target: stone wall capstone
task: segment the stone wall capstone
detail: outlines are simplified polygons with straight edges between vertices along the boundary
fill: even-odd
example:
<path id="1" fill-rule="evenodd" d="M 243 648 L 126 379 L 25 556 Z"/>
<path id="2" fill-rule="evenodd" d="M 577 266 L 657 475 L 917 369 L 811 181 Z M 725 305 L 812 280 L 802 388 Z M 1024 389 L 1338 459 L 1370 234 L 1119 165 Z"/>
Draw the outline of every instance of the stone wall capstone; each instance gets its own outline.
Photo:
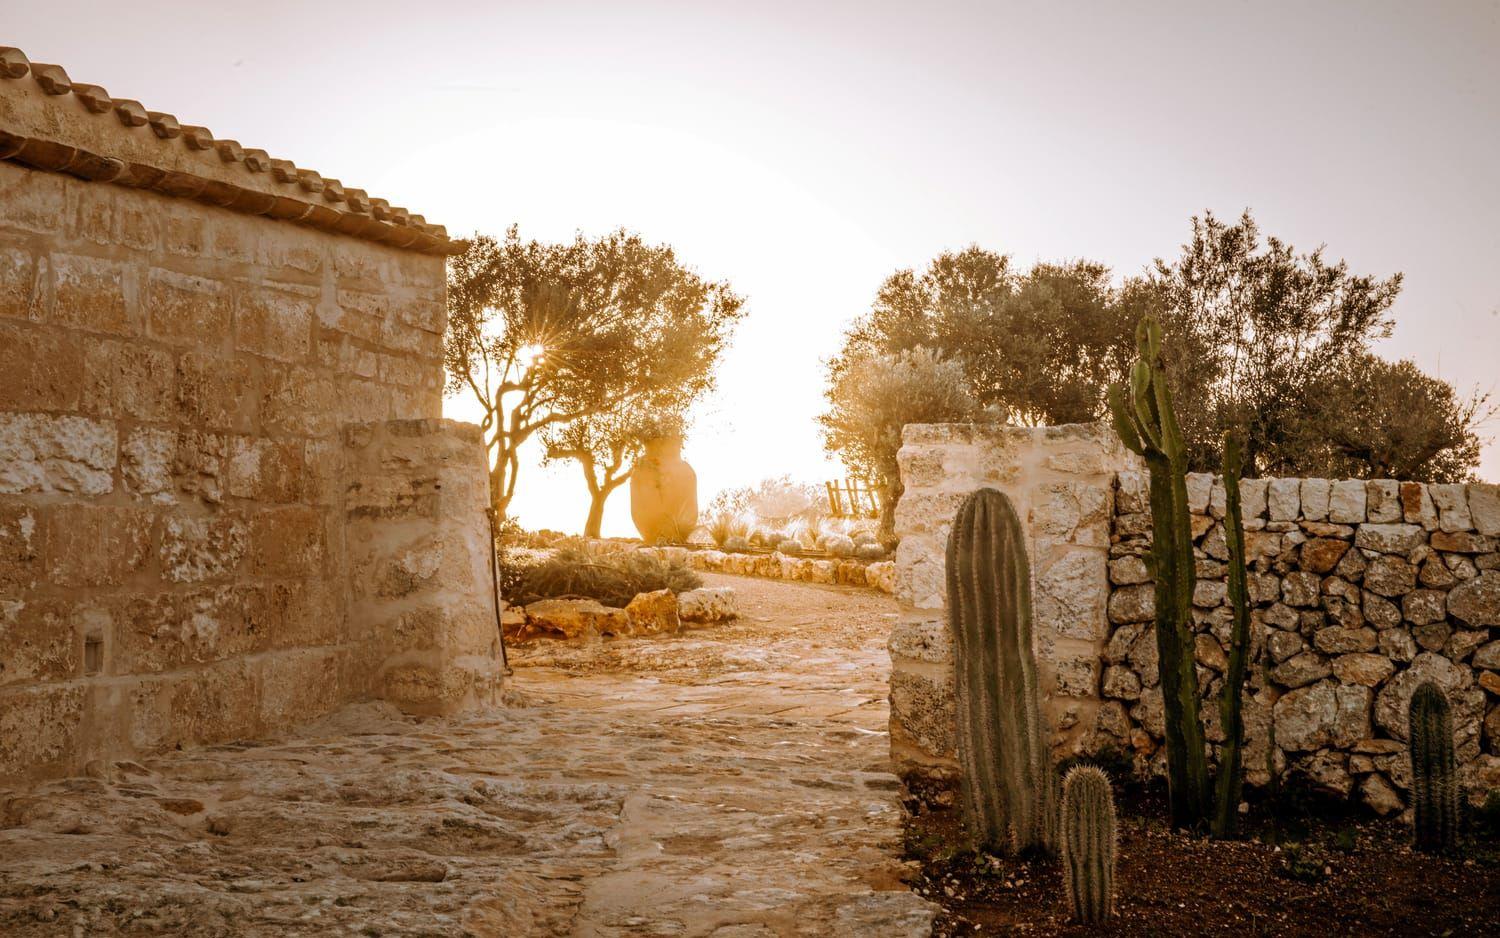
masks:
<path id="1" fill-rule="evenodd" d="M 1405 752 L 1407 701 L 1419 682 L 1435 680 L 1453 703 L 1460 774 L 1473 800 L 1500 787 L 1500 487 L 1484 484 L 1425 484 L 1387 480 L 1249 479 L 1242 484 L 1252 607 L 1252 660 L 1245 698 L 1247 782 L 1263 786 L 1274 773 L 1388 814 L 1404 810 L 1411 778 Z M 979 485 L 1024 478 L 1039 464 L 1096 470 L 1083 485 L 1104 488 L 1103 552 L 1108 570 L 1101 581 L 1081 556 L 1064 615 L 1090 624 L 1102 603 L 1105 623 L 1081 627 L 1080 635 L 1100 629 L 1093 665 L 1064 663 L 1052 639 L 1065 624 L 1051 617 L 1048 550 L 1034 553 L 1038 657 L 1044 668 L 1076 668 L 1077 682 L 1056 682 L 1043 689 L 1056 732 L 1054 755 L 1111 750 L 1128 756 L 1141 774 L 1162 772 L 1163 719 L 1154 633 L 1147 474 L 1129 458 L 1114 458 L 1113 432 L 1103 426 L 1028 429 L 908 426 L 900 460 L 908 492 L 898 509 L 898 575 L 904 618 L 892 637 L 892 751 L 904 775 L 953 778 L 951 650 L 942 613 L 943 538 L 958 498 Z M 1194 600 L 1197 669 L 1206 732 L 1214 757 L 1223 738 L 1217 710 L 1231 619 L 1227 604 L 1223 483 L 1211 474 L 1188 476 L 1198 580 Z M 1092 491 L 1083 500 L 1034 497 L 1024 521 L 1037 544 L 1066 529 L 1078 540 L 1071 503 L 1098 503 Z M 1094 439 L 1104 459 L 1080 462 L 1078 439 Z M 1097 523 L 1084 537 L 1091 543 L 1100 537 Z M 1027 482 L 1032 493 L 1055 490 Z"/>

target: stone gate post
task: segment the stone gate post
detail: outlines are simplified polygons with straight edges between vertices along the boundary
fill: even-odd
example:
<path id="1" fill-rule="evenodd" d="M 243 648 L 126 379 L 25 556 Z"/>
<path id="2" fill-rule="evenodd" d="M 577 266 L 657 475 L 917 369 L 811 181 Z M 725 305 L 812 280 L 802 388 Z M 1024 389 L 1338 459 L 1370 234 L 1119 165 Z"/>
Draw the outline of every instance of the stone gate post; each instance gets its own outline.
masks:
<path id="1" fill-rule="evenodd" d="M 976 488 L 993 487 L 1012 499 L 1025 529 L 1032 574 L 1035 644 L 1045 716 L 1053 733 L 1052 748 L 1056 758 L 1083 750 L 1099 709 L 1100 654 L 1107 639 L 1108 563 L 1116 472 L 1137 464 L 1106 423 L 1028 428 L 997 424 L 907 425 L 898 459 L 905 490 L 896 511 L 899 622 L 891 636 L 891 735 L 893 760 L 900 776 L 919 787 L 950 783 L 957 777 L 954 730 L 953 653 L 945 616 L 945 548 L 951 521 L 962 499 Z"/>

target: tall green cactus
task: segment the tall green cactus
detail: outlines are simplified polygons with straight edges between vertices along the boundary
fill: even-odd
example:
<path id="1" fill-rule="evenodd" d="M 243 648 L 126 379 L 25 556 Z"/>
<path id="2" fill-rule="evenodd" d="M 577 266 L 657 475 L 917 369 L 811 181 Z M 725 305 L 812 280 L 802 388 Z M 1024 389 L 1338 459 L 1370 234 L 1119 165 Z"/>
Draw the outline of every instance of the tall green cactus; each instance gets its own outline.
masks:
<path id="1" fill-rule="evenodd" d="M 1114 876 L 1116 845 L 1116 822 L 1111 787 L 1107 774 L 1093 765 L 1079 765 L 1070 770 L 1064 783 L 1061 816 L 1062 835 L 1061 844 L 1066 892 L 1072 918 L 1075 922 L 1090 924 L 1098 923 L 1111 916 L 1114 910 Z"/>
<path id="2" fill-rule="evenodd" d="M 963 802 L 971 848 L 988 851 L 1051 849 L 1049 814 L 1055 809 L 1047 735 L 1041 716 L 1036 666 L 1032 648 L 1030 574 L 1022 526 L 1008 497 L 993 489 L 980 489 L 967 497 L 958 511 L 947 544 L 947 594 L 950 626 L 956 647 L 955 661 L 959 759 L 963 773 Z"/>
<path id="3" fill-rule="evenodd" d="M 1458 791 L 1452 719 L 1449 702 L 1440 689 L 1430 681 L 1418 686 L 1410 699 L 1408 729 L 1414 809 L 1414 835 L 1416 849 L 1428 852 L 1437 852 L 1451 849 L 1456 845 L 1458 822 Z"/>
<path id="4" fill-rule="evenodd" d="M 1161 353 L 1161 329 L 1153 317 L 1145 317 L 1136 331 L 1140 357 L 1132 368 L 1130 389 L 1114 384 L 1109 390 L 1109 402 L 1115 428 L 1126 446 L 1146 459 L 1149 471 L 1153 535 L 1151 556 L 1155 585 L 1155 623 L 1164 711 L 1169 797 L 1173 824 L 1180 827 L 1194 827 L 1209 817 L 1210 793 L 1203 729 L 1199 717 L 1191 611 L 1196 576 L 1186 495 L 1186 456 Z"/>
<path id="5" fill-rule="evenodd" d="M 1247 587 L 1247 562 L 1239 482 L 1242 469 L 1242 457 L 1238 437 L 1231 432 L 1224 435 L 1222 471 L 1226 497 L 1225 532 L 1229 555 L 1228 590 L 1233 616 L 1229 653 L 1220 702 L 1220 715 L 1225 737 L 1216 779 L 1215 804 L 1212 832 L 1215 837 L 1223 838 L 1233 835 L 1243 780 L 1242 758 L 1244 733 L 1242 704 L 1249 645 L 1250 614 Z"/>

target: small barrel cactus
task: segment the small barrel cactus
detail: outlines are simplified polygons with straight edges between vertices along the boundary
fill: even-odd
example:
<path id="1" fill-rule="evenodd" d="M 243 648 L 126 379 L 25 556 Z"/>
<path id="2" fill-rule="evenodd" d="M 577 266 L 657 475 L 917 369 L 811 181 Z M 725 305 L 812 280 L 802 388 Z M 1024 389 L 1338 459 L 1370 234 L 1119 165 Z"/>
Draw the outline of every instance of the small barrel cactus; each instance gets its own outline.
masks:
<path id="1" fill-rule="evenodd" d="M 1116 845 L 1116 822 L 1111 785 L 1107 775 L 1095 765 L 1079 765 L 1069 771 L 1063 786 L 1060 823 L 1062 861 L 1068 903 L 1073 921 L 1088 924 L 1098 923 L 1111 916 L 1114 910 L 1114 876 Z"/>
<path id="2" fill-rule="evenodd" d="M 1421 851 L 1434 852 L 1452 849 L 1456 845 L 1458 822 L 1458 791 L 1452 717 L 1448 700 L 1437 686 L 1429 681 L 1418 686 L 1412 695 L 1409 706 L 1409 748 L 1411 767 L 1415 847 Z"/>
<path id="3" fill-rule="evenodd" d="M 886 550 L 878 543 L 867 543 L 859 545 L 856 549 L 856 557 L 861 560 L 868 561 L 878 561 L 884 559 L 887 554 Z"/>

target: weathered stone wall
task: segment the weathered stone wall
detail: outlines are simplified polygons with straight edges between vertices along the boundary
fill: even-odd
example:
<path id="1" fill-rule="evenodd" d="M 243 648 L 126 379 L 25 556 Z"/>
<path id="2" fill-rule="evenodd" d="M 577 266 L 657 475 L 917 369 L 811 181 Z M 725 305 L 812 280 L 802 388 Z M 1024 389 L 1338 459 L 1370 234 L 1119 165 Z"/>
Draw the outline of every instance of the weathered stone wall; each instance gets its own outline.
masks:
<path id="1" fill-rule="evenodd" d="M 1034 640 L 1046 716 L 1053 732 L 1053 751 L 1060 755 L 1081 750 L 1087 744 L 1099 710 L 1100 659 L 1109 630 L 1106 615 L 1108 557 L 1116 471 L 1136 463 L 1109 429 L 1102 425 L 1025 428 L 988 424 L 906 426 L 899 458 L 905 491 L 897 507 L 896 594 L 901 618 L 891 637 L 891 731 L 893 756 L 901 775 L 950 779 L 956 775 L 951 641 L 945 619 L 945 546 L 951 522 L 962 499 L 976 488 L 992 487 L 1009 496 L 1025 526 L 1033 577 Z"/>
<path id="2" fill-rule="evenodd" d="M 1406 704 L 1415 685 L 1431 678 L 1443 688 L 1454 706 L 1458 756 L 1471 797 L 1500 787 L 1500 487 L 1279 478 L 1245 481 L 1243 488 L 1253 612 L 1251 672 L 1245 700 L 1248 782 L 1263 785 L 1273 770 L 1388 813 L 1403 809 L 1410 778 L 1404 751 Z M 1129 755 L 1142 773 L 1162 770 L 1162 729 L 1150 572 L 1143 558 L 1151 543 L 1145 474 L 1104 425 L 1034 429 L 958 426 L 908 426 L 900 459 L 907 492 L 898 508 L 898 591 L 904 618 L 892 637 L 892 747 L 903 774 L 942 779 L 954 777 L 952 652 L 943 615 L 942 579 L 947 528 L 963 494 L 986 484 L 1006 492 L 1017 503 L 1032 546 L 1037 656 L 1052 680 L 1043 687 L 1057 755 L 1113 749 Z M 1195 602 L 1198 673 L 1208 739 L 1216 749 L 1223 738 L 1217 710 L 1229 630 L 1221 482 L 1207 474 L 1189 477 L 1198 580 Z"/>
<path id="3" fill-rule="evenodd" d="M 1411 781 L 1405 749 L 1407 704 L 1417 684 L 1432 679 L 1446 693 L 1453 707 L 1457 753 L 1463 778 L 1475 798 L 1500 786 L 1500 489 L 1491 485 L 1433 485 L 1386 480 L 1254 479 L 1242 483 L 1252 616 L 1252 669 L 1245 699 L 1248 781 L 1263 784 L 1273 770 L 1337 795 L 1355 795 L 1381 814 L 1401 810 Z M 1162 730 L 1150 575 L 1141 557 L 1150 548 L 1150 518 L 1144 473 L 1120 473 L 1111 559 L 1110 638 L 1101 689 L 1105 703 L 1096 746 L 1113 745 L 1133 754 L 1142 766 L 1160 769 Z M 1218 699 L 1232 617 L 1227 603 L 1222 481 L 1197 473 L 1188 478 L 1189 506 L 1193 513 L 1198 582 L 1194 598 L 1199 686 L 1205 701 Z M 1203 707 L 1208 738 L 1216 749 L 1223 737 L 1216 706 Z"/>
<path id="4" fill-rule="evenodd" d="M 477 425 L 441 420 L 412 420 L 347 426 L 344 433 L 348 480 L 344 505 L 351 588 L 351 635 L 369 672 L 371 692 L 413 713 L 439 714 L 495 702 L 499 691 L 499 625 L 496 614 L 491 531 L 483 507 L 488 501 L 484 440 Z"/>
<path id="5" fill-rule="evenodd" d="M 0 776 L 71 771 L 93 758 L 271 731 L 372 691 L 371 675 L 392 673 L 367 654 L 375 623 L 351 615 L 365 599 L 348 543 L 364 521 L 349 522 L 344 423 L 439 417 L 445 259 L 183 199 L 0 161 Z M 485 648 L 468 622 L 445 645 L 461 656 Z M 393 488 L 428 477 L 426 466 L 389 464 Z M 482 464 L 443 479 L 482 485 Z M 449 518 L 461 513 L 447 488 L 440 511 Z M 377 460 L 363 453 L 352 464 L 367 475 Z"/>

